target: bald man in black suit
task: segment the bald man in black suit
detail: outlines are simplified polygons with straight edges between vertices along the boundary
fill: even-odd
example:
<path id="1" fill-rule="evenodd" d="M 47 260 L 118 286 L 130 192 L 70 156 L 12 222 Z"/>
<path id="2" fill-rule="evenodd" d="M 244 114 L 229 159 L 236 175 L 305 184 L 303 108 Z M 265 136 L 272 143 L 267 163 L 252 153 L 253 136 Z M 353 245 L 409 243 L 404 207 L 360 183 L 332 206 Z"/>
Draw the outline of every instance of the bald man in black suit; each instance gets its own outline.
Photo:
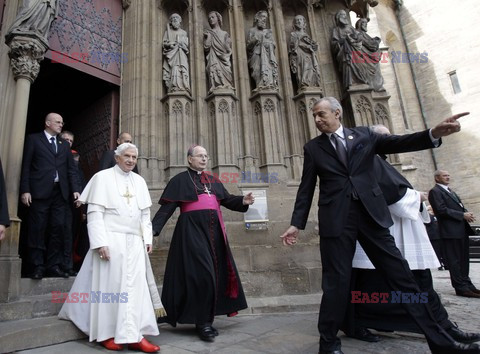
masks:
<path id="1" fill-rule="evenodd" d="M 32 279 L 41 279 L 44 275 L 58 277 L 68 277 L 68 275 L 60 269 L 63 258 L 63 231 L 65 220 L 65 212 L 69 196 L 73 193 L 74 201 L 80 196 L 78 178 L 69 143 L 59 137 L 63 126 L 63 119 L 58 113 L 49 113 L 45 119 L 45 131 L 29 135 L 26 140 L 22 166 L 22 174 L 20 186 L 21 202 L 29 208 L 28 217 L 28 261 L 33 268 Z M 50 235 L 44 235 L 48 225 L 50 229 Z"/>

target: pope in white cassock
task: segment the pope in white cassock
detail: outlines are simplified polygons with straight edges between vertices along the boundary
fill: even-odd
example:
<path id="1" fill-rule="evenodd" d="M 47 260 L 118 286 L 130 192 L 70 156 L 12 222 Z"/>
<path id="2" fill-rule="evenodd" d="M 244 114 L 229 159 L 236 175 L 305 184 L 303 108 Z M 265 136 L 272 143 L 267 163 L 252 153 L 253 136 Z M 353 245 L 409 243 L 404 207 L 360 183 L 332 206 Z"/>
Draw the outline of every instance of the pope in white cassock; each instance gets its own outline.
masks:
<path id="1" fill-rule="evenodd" d="M 96 340 L 109 350 L 123 350 L 123 344 L 128 344 L 128 349 L 139 350 L 145 352 L 157 352 L 161 348 L 148 342 L 143 335 L 159 335 L 156 319 L 163 310 L 147 253 L 152 253 L 152 228 L 150 220 L 151 199 L 144 179 L 132 171 L 136 164 L 138 150 L 134 144 L 125 143 L 118 146 L 115 152 L 116 165 L 109 169 L 101 171 L 94 175 L 84 190 L 79 201 L 88 204 L 87 218 L 90 247 L 81 269 L 59 314 L 59 318 L 71 320 L 82 331 L 88 335 L 90 341 Z"/>

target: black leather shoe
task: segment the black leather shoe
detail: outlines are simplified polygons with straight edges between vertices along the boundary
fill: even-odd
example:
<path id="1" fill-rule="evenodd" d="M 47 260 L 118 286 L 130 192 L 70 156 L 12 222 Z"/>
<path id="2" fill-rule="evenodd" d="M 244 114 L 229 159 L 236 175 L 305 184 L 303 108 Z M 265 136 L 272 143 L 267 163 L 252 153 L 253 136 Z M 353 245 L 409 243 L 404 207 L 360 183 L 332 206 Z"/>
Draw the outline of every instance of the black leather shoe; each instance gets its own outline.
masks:
<path id="1" fill-rule="evenodd" d="M 211 326 L 205 326 L 203 327 L 197 327 L 197 332 L 201 340 L 209 342 L 213 342 L 215 338 L 215 336 L 214 331 L 213 331 Z"/>
<path id="2" fill-rule="evenodd" d="M 457 291 L 456 289 L 456 295 L 458 296 L 467 297 L 476 298 L 480 298 L 480 294 L 478 294 L 474 292 L 469 290 L 467 291 Z"/>
<path id="3" fill-rule="evenodd" d="M 470 291 L 474 292 L 472 293 L 480 294 L 480 290 L 475 288 L 476 289 L 470 289 Z"/>
<path id="4" fill-rule="evenodd" d="M 209 328 L 211 328 L 213 333 L 214 333 L 215 336 L 218 336 L 219 334 L 217 329 L 212 326 Z"/>
<path id="5" fill-rule="evenodd" d="M 336 350 L 331 351 L 325 350 L 327 351 L 323 350 L 319 350 L 319 354 L 344 354 L 342 350 L 338 349 Z"/>
<path id="6" fill-rule="evenodd" d="M 380 338 L 372 333 L 371 331 L 364 327 L 357 327 L 359 328 L 355 328 L 355 330 L 353 334 L 347 334 L 349 337 L 368 342 L 376 342 L 380 341 Z"/>
<path id="7" fill-rule="evenodd" d="M 478 333 L 472 333 L 464 332 L 457 327 L 452 327 L 448 329 L 446 329 L 446 331 L 455 341 L 463 343 L 472 343 L 480 340 L 480 334 Z"/>
<path id="8" fill-rule="evenodd" d="M 476 343 L 470 344 L 459 343 L 454 341 L 451 345 L 439 347 L 440 346 L 430 345 L 430 347 L 432 354 L 480 354 L 480 347 Z"/>
<path id="9" fill-rule="evenodd" d="M 53 267 L 55 268 L 48 269 L 46 273 L 46 276 L 49 277 L 59 277 L 68 278 L 69 276 L 68 274 L 64 272 L 58 267 Z"/>
<path id="10" fill-rule="evenodd" d="M 36 268 L 33 272 L 31 276 L 31 279 L 38 280 L 42 279 L 44 274 L 43 270 L 38 268 Z"/>

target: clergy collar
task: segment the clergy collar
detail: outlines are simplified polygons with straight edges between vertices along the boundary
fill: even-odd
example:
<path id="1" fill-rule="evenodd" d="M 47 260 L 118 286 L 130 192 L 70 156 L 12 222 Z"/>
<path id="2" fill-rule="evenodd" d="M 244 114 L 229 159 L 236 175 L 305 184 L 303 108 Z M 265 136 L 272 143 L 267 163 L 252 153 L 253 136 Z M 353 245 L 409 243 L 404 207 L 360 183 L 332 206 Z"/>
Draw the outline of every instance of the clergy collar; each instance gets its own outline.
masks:
<path id="1" fill-rule="evenodd" d="M 188 170 L 195 174 L 201 175 L 200 174 L 204 171 L 199 171 L 195 170 L 190 167 L 188 167 Z"/>
<path id="2" fill-rule="evenodd" d="M 121 175 L 125 176 L 125 177 L 129 176 L 131 171 L 127 172 L 123 171 L 117 164 L 114 166 L 114 170 Z"/>

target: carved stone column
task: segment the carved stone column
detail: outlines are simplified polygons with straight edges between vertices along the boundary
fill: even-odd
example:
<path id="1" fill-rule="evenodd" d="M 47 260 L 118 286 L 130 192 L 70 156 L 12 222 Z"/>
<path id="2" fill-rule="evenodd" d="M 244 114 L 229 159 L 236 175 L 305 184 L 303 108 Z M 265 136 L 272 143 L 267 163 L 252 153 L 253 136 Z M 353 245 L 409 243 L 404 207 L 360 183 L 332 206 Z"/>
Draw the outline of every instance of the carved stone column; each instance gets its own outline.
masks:
<path id="1" fill-rule="evenodd" d="M 246 47 L 244 15 L 245 16 L 243 5 L 241 0 L 231 0 L 231 7 L 229 7 L 230 29 L 230 33 L 233 45 L 233 51 L 232 55 L 233 59 L 232 67 L 234 75 L 236 91 L 239 97 L 248 97 L 250 91 L 249 72 L 247 61 L 242 59 L 247 51 Z M 242 155 L 240 159 L 240 166 L 242 170 L 247 173 L 255 173 L 255 162 L 253 149 L 254 143 L 252 134 L 254 123 L 251 118 L 251 111 L 247 100 L 240 100 L 238 104 L 238 111 L 241 127 L 243 133 L 241 137 L 241 151 Z"/>
<path id="2" fill-rule="evenodd" d="M 18 298 L 20 290 L 21 261 L 18 255 L 20 228 L 20 220 L 17 215 L 20 176 L 29 97 L 31 83 L 36 79 L 40 69 L 40 62 L 48 48 L 47 43 L 39 36 L 33 34 L 26 36 L 16 35 L 10 36 L 6 44 L 10 47 L 9 57 L 12 70 L 16 83 L 13 113 L 10 119 L 15 124 L 10 124 L 9 136 L 16 138 L 10 140 L 7 152 L 7 164 L 5 168 L 6 178 L 8 182 L 7 196 L 9 205 L 9 213 L 12 225 L 7 230 L 6 239 L 0 243 L 0 283 L 9 285 L 0 288 L 0 302 L 12 301 Z"/>
<path id="3" fill-rule="evenodd" d="M 212 151 L 208 153 L 213 157 L 212 165 L 213 172 L 219 175 L 223 173 L 238 173 L 240 169 L 238 159 L 240 152 L 240 137 L 238 133 L 240 129 L 240 125 L 237 104 L 238 99 L 236 98 L 232 89 L 217 89 L 210 95 L 206 99 L 208 107 L 208 133 L 211 138 L 211 145 Z"/>
<path id="4" fill-rule="evenodd" d="M 300 92 L 300 93 L 293 97 L 295 103 L 297 122 L 292 127 L 293 130 L 291 136 L 298 138 L 293 141 L 294 145 L 293 149 L 294 153 L 290 157 L 292 169 L 292 176 L 294 180 L 300 180 L 302 174 L 303 162 L 303 147 L 305 143 L 318 135 L 318 131 L 316 128 L 314 120 L 311 113 L 314 102 L 323 97 L 321 88 L 317 87 L 311 87 Z"/>
<path id="5" fill-rule="evenodd" d="M 285 150 L 285 144 L 281 127 L 280 118 L 281 113 L 280 96 L 277 91 L 264 90 L 254 94 L 250 99 L 253 109 L 254 126 L 253 131 L 255 141 L 256 155 L 260 157 L 259 169 L 263 176 L 269 176 L 273 173 L 277 176 L 279 180 L 286 180 L 287 176 L 286 171 L 286 166 L 283 159 L 283 153 Z"/>
<path id="6" fill-rule="evenodd" d="M 152 190 L 161 188 L 164 182 L 166 143 L 165 122 L 163 116 L 163 108 L 161 102 L 154 98 L 163 96 L 162 89 L 162 38 L 165 25 L 162 21 L 156 1 L 151 0 L 139 1 L 123 0 L 124 13 L 123 20 L 123 29 L 122 52 L 128 55 L 128 60 L 122 64 L 122 84 L 120 92 L 120 105 L 119 130 L 129 132 L 139 149 L 138 165 L 140 173 Z"/>
<path id="7" fill-rule="evenodd" d="M 184 171 L 187 166 L 187 160 L 186 155 L 188 146 L 196 141 L 196 136 L 194 128 L 194 118 L 192 114 L 192 98 L 185 92 L 168 93 L 162 100 L 164 107 L 165 116 L 167 120 L 167 130 L 166 179 L 168 181 L 172 177 L 179 173 Z"/>

